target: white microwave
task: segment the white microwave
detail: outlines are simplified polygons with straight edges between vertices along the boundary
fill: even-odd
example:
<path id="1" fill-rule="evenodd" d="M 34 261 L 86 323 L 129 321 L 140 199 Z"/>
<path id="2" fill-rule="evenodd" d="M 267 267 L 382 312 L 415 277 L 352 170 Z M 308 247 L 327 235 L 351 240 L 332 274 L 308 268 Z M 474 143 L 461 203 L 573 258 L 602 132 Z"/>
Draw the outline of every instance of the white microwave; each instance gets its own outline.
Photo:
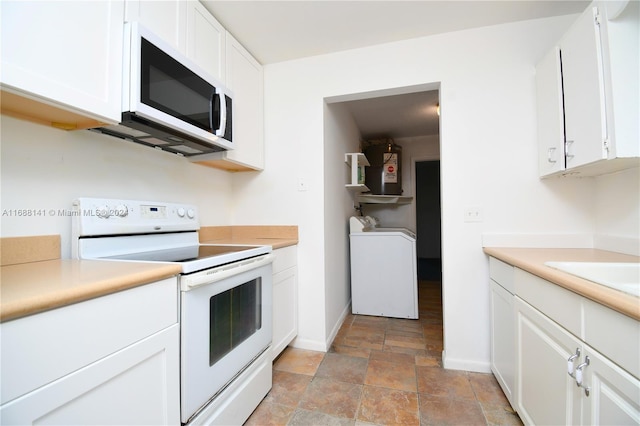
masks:
<path id="1" fill-rule="evenodd" d="M 102 127 L 93 130 L 187 157 L 233 149 L 233 97 L 231 92 L 209 74 L 155 35 L 137 23 L 125 23 L 124 46 L 122 119 L 120 124 Z"/>

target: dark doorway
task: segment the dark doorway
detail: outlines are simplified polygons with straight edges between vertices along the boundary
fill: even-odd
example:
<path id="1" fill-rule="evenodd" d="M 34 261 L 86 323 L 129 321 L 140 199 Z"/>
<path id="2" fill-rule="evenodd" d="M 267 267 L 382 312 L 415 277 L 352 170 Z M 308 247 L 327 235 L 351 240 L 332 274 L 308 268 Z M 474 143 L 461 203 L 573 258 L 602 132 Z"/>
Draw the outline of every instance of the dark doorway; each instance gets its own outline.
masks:
<path id="1" fill-rule="evenodd" d="M 441 208 L 440 185 L 440 160 L 416 162 L 416 215 L 417 237 L 418 279 L 429 281 L 441 281 Z"/>

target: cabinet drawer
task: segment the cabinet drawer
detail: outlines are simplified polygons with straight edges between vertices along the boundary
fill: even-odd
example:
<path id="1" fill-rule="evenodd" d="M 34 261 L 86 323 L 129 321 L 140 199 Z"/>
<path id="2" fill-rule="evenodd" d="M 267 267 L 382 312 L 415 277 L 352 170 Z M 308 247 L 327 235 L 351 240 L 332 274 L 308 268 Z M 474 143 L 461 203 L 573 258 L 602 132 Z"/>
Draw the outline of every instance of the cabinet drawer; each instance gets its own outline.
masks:
<path id="1" fill-rule="evenodd" d="M 584 339 L 588 344 L 635 377 L 640 379 L 640 322 L 636 320 L 590 300 L 584 299 L 585 333 Z"/>
<path id="2" fill-rule="evenodd" d="M 514 273 L 516 294 L 521 298 L 576 336 L 582 337 L 582 297 L 572 292 L 561 287 L 520 269 L 516 268 Z"/>
<path id="3" fill-rule="evenodd" d="M 174 324 L 178 321 L 178 294 L 176 277 L 154 283 L 11 321 L 0 324 L 0 332 L 2 337 L 1 358 L 1 403 L 4 403 L 64 376 Z"/>
<path id="4" fill-rule="evenodd" d="M 274 250 L 273 252 L 276 256 L 276 258 L 273 262 L 273 274 L 280 272 L 289 268 L 297 265 L 297 246 L 290 246 Z"/>
<path id="5" fill-rule="evenodd" d="M 490 278 L 500 285 L 508 291 L 513 294 L 515 293 L 514 278 L 514 267 L 493 257 L 489 257 L 489 264 Z"/>

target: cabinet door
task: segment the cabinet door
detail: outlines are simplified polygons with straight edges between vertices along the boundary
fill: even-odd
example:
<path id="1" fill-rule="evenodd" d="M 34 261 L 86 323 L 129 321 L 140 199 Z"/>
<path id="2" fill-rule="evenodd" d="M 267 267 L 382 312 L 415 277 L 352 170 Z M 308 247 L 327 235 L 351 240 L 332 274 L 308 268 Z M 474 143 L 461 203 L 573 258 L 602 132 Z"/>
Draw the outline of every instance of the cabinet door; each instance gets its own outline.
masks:
<path id="1" fill-rule="evenodd" d="M 54 424 L 77 425 L 99 424 L 105 425 L 142 424 L 179 424 L 179 325 L 176 324 L 160 332 L 19 398 L 0 407 L 0 419 L 3 424 Z"/>
<path id="2" fill-rule="evenodd" d="M 541 177 L 563 170 L 565 166 L 564 145 L 564 113 L 560 51 L 559 47 L 555 47 L 549 51 L 536 67 L 537 126 L 539 159 L 539 173 Z"/>
<path id="3" fill-rule="evenodd" d="M 187 56 L 214 77 L 223 82 L 225 81 L 225 30 L 222 26 L 205 8 L 202 4 L 197 1 L 189 1 L 187 4 L 187 24 L 186 31 L 187 35 L 186 52 Z"/>
<path id="4" fill-rule="evenodd" d="M 123 30 L 123 2 L 115 1 L 60 1 L 50 2 L 12 1 L 2 2 L 1 8 L 2 70 L 1 77 L 2 87 L 14 93 L 107 122 L 119 122 L 121 117 Z"/>
<path id="5" fill-rule="evenodd" d="M 180 52 L 185 53 L 186 47 L 186 2 L 179 0 L 126 0 L 126 6 L 125 19 L 128 23 L 136 21 L 162 39 Z"/>
<path id="6" fill-rule="evenodd" d="M 567 374 L 567 359 L 583 344 L 574 337 L 521 299 L 516 296 L 516 335 L 518 359 L 516 363 L 516 409 L 520 417 L 525 424 L 549 425 L 554 424 L 580 424 L 581 401 L 580 394 L 574 380 Z M 578 358 L 575 366 L 584 358 Z"/>
<path id="7" fill-rule="evenodd" d="M 234 92 L 234 142 L 236 146 L 235 150 L 227 152 L 229 160 L 260 170 L 264 168 L 264 151 L 263 134 L 264 130 L 263 121 L 263 68 L 240 43 L 227 33 L 227 86 Z"/>
<path id="8" fill-rule="evenodd" d="M 584 386 L 589 388 L 589 392 L 582 391 L 582 396 L 585 402 L 582 423 L 588 425 L 623 425 L 640 424 L 640 381 L 591 348 L 586 346 L 584 355 L 589 357 L 589 365 L 585 367 Z"/>
<path id="9" fill-rule="evenodd" d="M 510 293 L 491 279 L 491 369 L 510 403 L 514 406 L 515 368 L 515 326 L 514 295 Z"/>
<path id="10" fill-rule="evenodd" d="M 570 28 L 560 42 L 562 65 L 566 142 L 566 165 L 567 169 L 590 163 L 607 158 L 607 152 L 605 148 L 605 141 L 607 137 L 607 131 L 602 49 L 600 33 L 600 28 L 596 21 L 597 8 L 589 7 Z"/>
<path id="11" fill-rule="evenodd" d="M 297 335 L 297 307 L 298 303 L 297 292 L 297 272 L 296 267 L 294 267 L 273 275 L 273 338 L 271 351 L 272 353 L 272 359 L 275 359 Z"/>

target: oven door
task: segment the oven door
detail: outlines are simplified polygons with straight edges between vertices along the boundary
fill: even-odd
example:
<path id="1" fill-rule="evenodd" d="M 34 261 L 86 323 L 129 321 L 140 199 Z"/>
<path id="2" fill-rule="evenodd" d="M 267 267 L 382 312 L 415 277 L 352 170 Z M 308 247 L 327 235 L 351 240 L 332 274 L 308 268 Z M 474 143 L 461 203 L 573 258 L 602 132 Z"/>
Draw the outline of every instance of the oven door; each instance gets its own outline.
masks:
<path id="1" fill-rule="evenodd" d="M 186 423 L 270 345 L 272 336 L 272 254 L 209 270 L 181 276 L 181 422 Z"/>

